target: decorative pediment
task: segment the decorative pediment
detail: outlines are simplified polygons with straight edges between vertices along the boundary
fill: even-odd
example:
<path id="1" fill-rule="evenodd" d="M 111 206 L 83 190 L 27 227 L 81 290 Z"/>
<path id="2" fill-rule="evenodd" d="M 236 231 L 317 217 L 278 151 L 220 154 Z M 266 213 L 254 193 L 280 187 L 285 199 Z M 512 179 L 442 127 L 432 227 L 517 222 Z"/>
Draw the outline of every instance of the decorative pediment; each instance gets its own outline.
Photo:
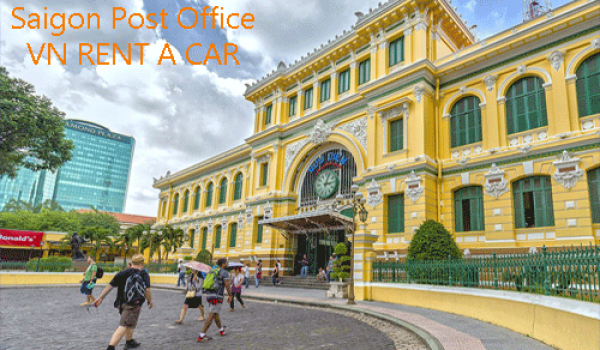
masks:
<path id="1" fill-rule="evenodd" d="M 500 170 L 494 162 L 489 172 L 483 175 L 486 177 L 486 181 L 484 185 L 486 194 L 492 196 L 497 199 L 501 195 L 509 191 L 508 186 L 508 181 L 504 177 L 504 171 Z"/>
<path id="2" fill-rule="evenodd" d="M 367 188 L 367 205 L 371 206 L 373 208 L 377 207 L 377 206 L 383 202 L 383 195 L 381 192 L 381 187 L 375 179 L 373 179 Z"/>
<path id="3" fill-rule="evenodd" d="M 564 188 L 569 190 L 575 186 L 577 181 L 583 177 L 583 171 L 579 168 L 578 164 L 581 160 L 579 158 L 573 157 L 565 150 L 562 155 L 557 158 L 559 159 L 552 164 L 558 169 L 553 176 L 553 179 L 561 184 Z"/>
<path id="4" fill-rule="evenodd" d="M 565 54 L 564 52 L 556 50 L 550 54 L 551 55 L 547 57 L 555 71 L 558 71 L 560 67 L 564 60 Z"/>
<path id="5" fill-rule="evenodd" d="M 263 219 L 271 219 L 272 217 L 272 209 L 271 205 L 269 201 L 268 200 L 264 208 L 264 215 Z"/>
<path id="6" fill-rule="evenodd" d="M 241 212 L 237 218 L 238 228 L 243 228 L 244 224 L 244 214 L 243 216 Z"/>
<path id="7" fill-rule="evenodd" d="M 424 191 L 424 189 L 421 184 L 421 176 L 416 176 L 414 170 L 413 170 L 405 181 L 406 188 L 405 192 L 414 204 L 419 198 Z"/>
<path id="8" fill-rule="evenodd" d="M 317 122 L 312 130 L 308 141 L 314 144 L 318 145 L 324 143 L 330 135 L 332 131 L 332 125 L 326 123 L 321 119 L 317 121 Z"/>
<path id="9" fill-rule="evenodd" d="M 246 223 L 251 225 L 253 220 L 253 213 L 252 208 L 248 207 L 247 209 L 246 207 L 245 217 Z"/>

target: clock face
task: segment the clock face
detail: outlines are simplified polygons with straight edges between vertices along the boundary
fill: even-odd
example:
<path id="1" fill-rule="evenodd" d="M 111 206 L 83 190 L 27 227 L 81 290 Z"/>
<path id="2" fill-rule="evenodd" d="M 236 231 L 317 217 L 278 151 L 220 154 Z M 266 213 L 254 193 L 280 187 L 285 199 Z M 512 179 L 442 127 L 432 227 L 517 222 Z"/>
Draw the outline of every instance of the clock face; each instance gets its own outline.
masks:
<path id="1" fill-rule="evenodd" d="M 324 170 L 319 173 L 316 179 L 315 184 L 315 190 L 317 195 L 322 199 L 328 198 L 336 192 L 338 185 L 338 178 L 335 172 L 331 170 Z"/>

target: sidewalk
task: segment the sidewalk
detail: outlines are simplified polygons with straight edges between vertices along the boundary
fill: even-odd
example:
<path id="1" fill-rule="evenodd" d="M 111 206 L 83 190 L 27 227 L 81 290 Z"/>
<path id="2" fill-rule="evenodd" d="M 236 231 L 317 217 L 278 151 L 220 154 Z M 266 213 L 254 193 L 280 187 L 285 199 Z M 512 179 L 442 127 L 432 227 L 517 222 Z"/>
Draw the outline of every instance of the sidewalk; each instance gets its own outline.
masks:
<path id="1" fill-rule="evenodd" d="M 348 306 L 344 300 L 327 298 L 323 290 L 280 288 L 262 286 L 258 288 L 252 286 L 242 291 L 243 298 L 285 302 L 343 309 L 367 313 L 377 317 L 387 319 L 413 331 L 423 338 L 433 349 L 458 350 L 548 350 L 553 348 L 538 341 L 507 329 L 484 322 L 461 316 L 428 309 L 388 303 L 359 301 L 356 306 Z M 154 288 L 178 290 L 175 285 L 153 284 Z"/>

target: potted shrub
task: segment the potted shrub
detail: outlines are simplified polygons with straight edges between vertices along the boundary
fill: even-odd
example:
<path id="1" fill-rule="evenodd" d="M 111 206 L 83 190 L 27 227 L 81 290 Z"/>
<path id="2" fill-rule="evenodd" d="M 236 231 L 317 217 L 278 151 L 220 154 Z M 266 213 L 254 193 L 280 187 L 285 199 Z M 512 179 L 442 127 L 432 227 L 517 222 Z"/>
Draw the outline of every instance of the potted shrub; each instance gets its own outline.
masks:
<path id="1" fill-rule="evenodd" d="M 333 271 L 331 275 L 331 279 L 338 280 L 330 282 L 330 288 L 327 293 L 327 297 L 347 298 L 348 292 L 348 283 L 344 281 L 350 277 L 350 266 L 349 264 L 351 259 L 348 253 L 348 249 L 345 243 L 338 243 L 334 249 L 337 258 L 333 263 Z"/>

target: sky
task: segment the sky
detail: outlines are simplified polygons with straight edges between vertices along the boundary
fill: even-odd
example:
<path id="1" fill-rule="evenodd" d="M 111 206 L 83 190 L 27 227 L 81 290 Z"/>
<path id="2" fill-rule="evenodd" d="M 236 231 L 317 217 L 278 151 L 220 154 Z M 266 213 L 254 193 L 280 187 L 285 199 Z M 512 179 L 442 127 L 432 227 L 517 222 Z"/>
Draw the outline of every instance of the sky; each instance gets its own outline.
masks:
<path id="1" fill-rule="evenodd" d="M 153 179 L 185 168 L 243 143 L 252 134 L 254 105 L 244 99 L 245 84 L 255 81 L 274 69 L 281 60 L 288 65 L 351 27 L 356 22 L 355 11 L 368 12 L 369 7 L 377 7 L 379 1 L 373 0 L 160 0 L 1 0 L 0 5 L 0 65 L 7 68 L 11 76 L 23 79 L 34 85 L 38 94 L 48 96 L 57 108 L 66 113 L 66 118 L 87 120 L 108 127 L 111 131 L 134 136 L 136 142 L 125 213 L 156 216 L 158 205 L 158 191 L 152 187 Z M 477 37 L 484 38 L 522 22 L 522 2 L 518 0 L 453 0 L 452 4 L 470 25 L 477 24 Z M 183 29 L 177 23 L 177 14 L 182 8 L 192 7 L 200 11 L 206 6 L 222 6 L 225 13 L 252 13 L 255 19 L 253 29 L 212 29 L 208 20 L 206 30 L 199 25 L 192 29 Z M 22 24 L 10 14 L 16 6 L 25 9 L 16 13 L 25 19 L 33 12 L 50 17 L 54 13 L 97 13 L 101 17 L 100 29 L 66 29 L 62 35 L 54 37 L 55 29 L 11 29 Z M 139 49 L 132 47 L 132 65 L 127 65 L 119 58 L 116 65 L 100 66 L 92 65 L 85 60 L 79 66 L 78 43 L 115 43 L 124 49 L 128 43 L 148 43 L 144 50 L 144 64 L 140 65 Z M 132 29 L 124 19 L 112 27 L 112 7 L 123 7 L 128 14 L 160 13 L 163 8 L 169 15 L 165 21 L 166 27 Z M 239 66 L 230 59 L 227 65 L 218 65 L 216 60 L 209 61 L 207 65 L 190 65 L 185 59 L 187 47 L 198 42 L 203 47 L 190 50 L 190 58 L 196 62 L 203 59 L 211 42 L 222 56 L 225 43 L 236 43 Z M 67 65 L 59 64 L 54 55 L 52 65 L 47 65 L 47 53 L 43 53 L 39 65 L 34 65 L 28 47 L 28 42 L 36 56 L 43 43 L 51 43 L 61 48 L 63 43 L 67 43 Z M 177 65 L 168 60 L 157 66 L 158 58 L 167 42 L 170 46 Z M 184 11 L 181 23 L 190 27 L 194 19 L 191 11 Z M 569 1 L 555 1 L 551 4 L 555 8 Z M 139 24 L 139 18 L 134 18 L 132 24 Z M 112 53 L 103 60 L 112 60 Z"/>

